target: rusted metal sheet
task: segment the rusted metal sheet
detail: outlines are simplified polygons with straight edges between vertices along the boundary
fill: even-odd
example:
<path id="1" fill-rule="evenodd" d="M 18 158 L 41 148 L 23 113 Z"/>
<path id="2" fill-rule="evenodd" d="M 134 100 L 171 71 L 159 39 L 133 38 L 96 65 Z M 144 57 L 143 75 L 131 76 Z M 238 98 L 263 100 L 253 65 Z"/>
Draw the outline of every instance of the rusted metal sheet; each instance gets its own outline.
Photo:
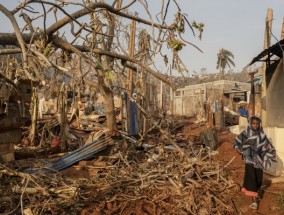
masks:
<path id="1" fill-rule="evenodd" d="M 16 128 L 20 127 L 20 119 L 18 117 L 8 116 L 6 114 L 4 115 L 0 115 L 0 132 L 6 131 Z"/>

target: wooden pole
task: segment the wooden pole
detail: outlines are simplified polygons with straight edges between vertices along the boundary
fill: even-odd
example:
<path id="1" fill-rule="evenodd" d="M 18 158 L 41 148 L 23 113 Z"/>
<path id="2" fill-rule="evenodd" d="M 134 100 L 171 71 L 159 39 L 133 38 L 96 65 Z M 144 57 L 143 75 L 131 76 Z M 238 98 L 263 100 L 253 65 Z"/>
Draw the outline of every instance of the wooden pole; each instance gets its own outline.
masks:
<path id="1" fill-rule="evenodd" d="M 66 128 L 67 120 L 66 106 L 67 104 L 67 91 L 65 86 L 63 82 L 60 91 L 59 98 L 59 104 L 60 122 L 60 131 L 59 135 L 61 152 L 62 152 L 66 151 L 68 147 L 67 146 L 67 138 L 65 128 Z"/>
<path id="2" fill-rule="evenodd" d="M 130 36 L 129 53 L 130 57 L 134 57 L 135 47 L 135 41 L 136 25 L 136 21 L 132 20 L 132 21 L 130 29 Z M 132 91 L 133 85 L 133 73 L 131 69 L 128 69 L 127 74 L 129 79 L 127 80 L 129 80 L 128 89 L 130 91 Z"/>
<path id="3" fill-rule="evenodd" d="M 37 134 L 37 128 L 38 110 L 38 93 L 36 87 L 33 87 L 33 93 L 31 105 L 31 118 L 32 120 L 31 127 L 29 135 L 30 143 L 35 146 Z"/>
<path id="4" fill-rule="evenodd" d="M 160 81 L 160 100 L 159 98 L 160 102 L 160 106 L 159 104 L 161 110 L 162 108 L 163 110 L 163 83 L 164 82 Z"/>
<path id="5" fill-rule="evenodd" d="M 283 19 L 282 26 L 281 34 L 280 37 L 282 41 L 284 38 L 284 17 Z"/>
<path id="6" fill-rule="evenodd" d="M 267 88 L 266 81 L 266 76 L 267 62 L 263 62 L 262 67 L 262 76 L 261 95 L 261 102 L 262 100 L 261 107 L 261 112 L 262 122 L 263 126 L 267 126 L 267 121 L 266 102 L 266 92 Z M 267 11 L 266 24 L 264 39 L 264 50 L 270 47 L 271 39 L 272 20 L 273 18 L 273 11 L 270 7 Z"/>
<path id="7" fill-rule="evenodd" d="M 251 77 L 251 97 L 252 113 L 250 114 L 255 115 L 255 93 L 254 78 L 254 74 L 258 71 L 254 71 L 254 72 L 249 73 Z"/>
<path id="8" fill-rule="evenodd" d="M 117 3 L 117 9 L 120 9 L 122 5 L 122 0 L 118 0 Z"/>
<path id="9" fill-rule="evenodd" d="M 174 93 L 172 88 L 170 88 L 170 109 L 171 115 L 174 115 L 174 104 L 173 93 Z M 173 81 L 172 78 L 173 80 L 172 75 L 172 70 L 170 66 L 170 79 L 171 83 Z"/>
<path id="10" fill-rule="evenodd" d="M 218 109 L 219 114 L 219 118 L 218 120 L 220 124 L 220 129 L 224 129 L 225 127 L 225 121 L 224 106 L 224 94 L 225 82 L 224 80 L 224 85 L 222 90 L 221 91 L 221 97 L 219 101 L 219 107 L 218 105 L 219 111 Z M 218 117 L 218 114 L 217 115 Z"/>
<path id="11" fill-rule="evenodd" d="M 128 134 L 132 134 L 133 133 L 132 128 L 132 123 L 131 125 L 132 120 L 130 106 L 130 99 L 132 95 L 133 89 L 133 72 L 129 67 L 127 70 L 128 83 L 127 88 L 128 95 L 127 110 L 127 128 Z M 133 58 L 134 57 L 135 47 L 135 41 L 136 25 L 136 21 L 132 20 L 131 26 L 130 29 L 130 35 L 129 52 L 129 56 Z"/>
<path id="12" fill-rule="evenodd" d="M 125 118 L 127 117 L 125 117 L 127 113 L 126 113 L 125 109 L 127 106 L 124 102 L 124 100 L 125 96 L 122 97 L 121 95 L 121 104 L 120 119 L 122 128 L 120 129 L 124 130 L 126 128 L 125 123 Z M 117 1 L 116 5 L 117 9 L 121 9 L 122 5 L 122 0 L 117 0 Z M 117 78 L 118 80 L 118 77 Z"/>

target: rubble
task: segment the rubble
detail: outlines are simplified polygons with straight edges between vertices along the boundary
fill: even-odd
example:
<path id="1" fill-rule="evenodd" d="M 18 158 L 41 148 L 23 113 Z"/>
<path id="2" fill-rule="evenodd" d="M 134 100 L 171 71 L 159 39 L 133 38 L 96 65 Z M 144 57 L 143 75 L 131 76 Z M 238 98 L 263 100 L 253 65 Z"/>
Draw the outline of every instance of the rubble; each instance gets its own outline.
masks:
<path id="1" fill-rule="evenodd" d="M 82 179 L 76 175 L 69 177 L 60 172 L 48 174 L 41 171 L 32 175 L 13 170 L 4 165 L 0 165 L 0 173 L 2 180 L 13 177 L 17 182 L 11 191 L 13 198 L 13 205 L 17 205 L 23 195 L 23 200 L 21 204 L 28 205 L 34 215 L 40 212 L 58 214 L 63 213 L 68 206 L 70 214 L 82 211 L 81 214 L 101 213 L 108 214 L 128 214 L 134 211 L 138 213 L 143 211 L 152 214 L 169 214 L 169 210 L 177 214 L 235 214 L 236 210 L 232 201 L 234 192 L 240 188 L 230 179 L 227 170 L 218 163 L 212 159 L 213 154 L 202 145 L 189 142 L 178 132 L 171 139 L 150 135 L 145 139 L 145 143 L 141 149 L 136 149 L 134 142 L 126 143 L 124 139 L 116 140 L 108 156 L 102 155 L 92 160 L 83 160 L 73 167 L 75 171 L 87 171 L 90 177 Z M 37 168 L 50 167 L 50 164 L 44 165 L 36 163 Z M 13 210 L 6 204 L 4 212 Z M 35 164 L 30 164 L 30 168 L 34 168 Z M 179 147 L 173 146 L 173 141 Z"/>

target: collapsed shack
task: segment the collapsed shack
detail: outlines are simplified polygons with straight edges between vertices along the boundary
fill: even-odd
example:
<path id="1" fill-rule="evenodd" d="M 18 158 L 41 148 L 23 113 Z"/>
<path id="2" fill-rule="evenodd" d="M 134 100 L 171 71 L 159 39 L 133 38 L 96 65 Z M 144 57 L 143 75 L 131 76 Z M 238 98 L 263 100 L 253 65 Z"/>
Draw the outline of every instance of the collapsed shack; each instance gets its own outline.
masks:
<path id="1" fill-rule="evenodd" d="M 13 84 L 9 82 L 1 75 L 0 78 L 0 123 L 1 127 L 0 132 L 0 161 L 2 160 L 6 161 L 10 161 L 14 160 L 14 143 L 21 143 L 21 131 L 20 127 L 21 123 L 21 117 L 20 115 L 21 105 L 14 101 L 9 100 L 10 96 L 14 94 L 15 90 Z"/>
<path id="2" fill-rule="evenodd" d="M 0 72 L 0 100 L 1 104 L 0 115 L 0 156 L 2 161 L 11 161 L 15 159 L 14 152 L 16 153 L 16 158 L 19 159 L 29 157 L 37 157 L 43 154 L 57 153 L 75 150 L 87 143 L 89 137 L 93 136 L 97 132 L 106 128 L 106 117 L 104 113 L 103 105 L 104 101 L 101 96 L 96 96 L 96 92 L 92 92 L 92 88 L 84 89 L 85 94 L 78 96 L 70 89 L 77 86 L 72 85 L 70 74 L 62 73 L 56 73 L 54 69 L 50 68 L 43 72 L 46 82 L 44 85 L 38 82 L 24 79 L 20 79 L 17 85 L 12 81 L 6 77 L 4 73 Z M 119 98 L 115 98 L 116 115 L 120 115 L 120 102 Z M 117 128 L 121 129 L 121 122 L 119 117 L 117 117 Z"/>
<path id="3" fill-rule="evenodd" d="M 250 84 L 242 82 L 225 80 L 221 80 L 208 82 L 201 84 L 192 85 L 177 89 L 173 96 L 173 113 L 176 115 L 185 115 L 189 116 L 193 115 L 197 115 L 198 122 L 209 122 L 218 128 L 224 128 L 224 126 L 237 125 L 238 121 L 237 106 L 238 102 L 247 100 L 250 88 Z M 223 111 L 223 105 L 225 108 Z"/>

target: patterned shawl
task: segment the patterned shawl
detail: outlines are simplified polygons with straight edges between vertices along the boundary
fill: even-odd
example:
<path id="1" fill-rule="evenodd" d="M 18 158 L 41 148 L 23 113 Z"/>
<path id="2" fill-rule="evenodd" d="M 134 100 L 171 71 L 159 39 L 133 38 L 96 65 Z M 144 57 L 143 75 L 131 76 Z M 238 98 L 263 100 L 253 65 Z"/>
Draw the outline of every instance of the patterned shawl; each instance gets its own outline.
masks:
<path id="1" fill-rule="evenodd" d="M 261 120 L 259 116 L 251 116 L 248 121 L 248 125 L 246 129 L 241 132 L 236 138 L 233 144 L 235 149 L 240 149 L 243 153 L 243 158 L 247 164 L 248 163 L 253 164 L 255 168 L 263 169 L 266 170 L 271 166 L 272 162 L 276 162 L 276 153 L 275 149 L 271 143 L 268 139 L 263 130 L 263 128 L 261 124 Z M 251 126 L 252 118 L 256 118 L 260 120 L 260 125 L 259 129 L 255 131 L 251 129 Z"/>

